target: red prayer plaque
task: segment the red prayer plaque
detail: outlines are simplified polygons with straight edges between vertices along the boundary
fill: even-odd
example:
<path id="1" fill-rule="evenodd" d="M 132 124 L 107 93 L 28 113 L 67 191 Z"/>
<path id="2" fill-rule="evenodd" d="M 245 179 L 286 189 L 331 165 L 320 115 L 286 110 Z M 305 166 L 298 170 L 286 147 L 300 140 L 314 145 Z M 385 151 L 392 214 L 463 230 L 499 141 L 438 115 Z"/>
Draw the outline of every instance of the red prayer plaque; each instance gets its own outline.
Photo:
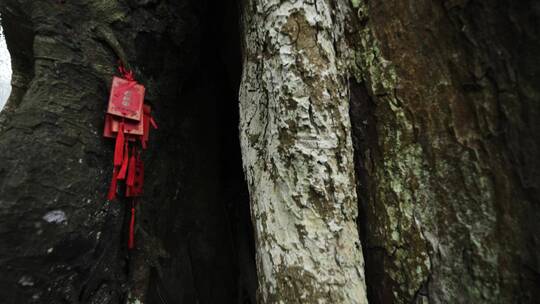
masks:
<path id="1" fill-rule="evenodd" d="M 119 77 L 114 76 L 113 79 L 107 113 L 114 115 L 119 116 L 138 121 L 141 120 L 145 89 L 142 85 L 138 84 L 134 81 L 129 81 Z"/>
<path id="2" fill-rule="evenodd" d="M 125 120 L 124 123 L 124 133 L 126 134 L 139 135 L 143 135 L 144 127 L 144 117 L 142 121 L 133 121 Z M 112 121 L 111 128 L 112 132 L 117 133 L 119 129 L 119 126 L 121 122 L 118 118 L 114 118 L 116 119 L 112 119 Z"/>

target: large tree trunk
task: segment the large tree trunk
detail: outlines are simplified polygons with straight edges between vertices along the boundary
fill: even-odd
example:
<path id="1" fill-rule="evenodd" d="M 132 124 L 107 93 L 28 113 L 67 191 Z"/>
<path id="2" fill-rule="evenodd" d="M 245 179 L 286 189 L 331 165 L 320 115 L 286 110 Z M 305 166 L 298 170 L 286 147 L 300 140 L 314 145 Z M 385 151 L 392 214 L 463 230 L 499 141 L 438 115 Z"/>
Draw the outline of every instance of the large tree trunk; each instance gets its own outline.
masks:
<path id="1" fill-rule="evenodd" d="M 359 173 L 363 236 L 369 297 L 372 303 L 531 303 L 538 300 L 540 281 L 540 205 L 539 118 L 540 113 L 539 10 L 534 1 L 446 1 L 442 4 L 423 1 L 361 1 L 355 1 L 355 15 L 349 21 L 352 30 L 347 35 L 356 42 L 357 82 L 352 84 L 352 113 Z"/>
<path id="2" fill-rule="evenodd" d="M 356 224 L 357 202 L 355 191 L 352 145 L 350 131 L 349 108 L 343 34 L 344 16 L 340 2 L 317 1 L 252 1 L 243 10 L 245 36 L 244 71 L 240 92 L 241 140 L 244 165 L 251 197 L 252 217 L 255 227 L 261 303 L 366 303 L 363 260 Z"/>
<path id="3" fill-rule="evenodd" d="M 152 303 L 254 303 L 256 285 L 254 260 L 251 243 L 247 189 L 242 175 L 239 140 L 237 134 L 237 90 L 240 74 L 240 59 L 235 7 L 223 4 L 208 6 L 205 1 L 54 1 L 0 0 L 2 22 L 13 61 L 13 93 L 0 119 L 0 303 L 121 303 L 138 301 Z M 105 196 L 112 171 L 112 141 L 101 138 L 104 116 L 112 76 L 115 72 L 118 58 L 131 65 L 138 81 L 146 85 L 148 102 L 152 104 L 160 129 L 152 134 L 150 149 L 145 152 L 146 175 L 145 196 L 138 210 L 137 249 L 131 253 L 126 250 L 126 201 L 105 202 Z"/>
<path id="4" fill-rule="evenodd" d="M 308 1 L 244 0 L 240 19 L 235 3 L 194 0 L 117 0 L 63 1 L 0 0 L 0 13 L 13 63 L 12 95 L 0 116 L 0 303 L 250 303 L 408 303 L 533 303 L 540 295 L 540 122 L 539 8 L 533 1 L 409 1 L 321 0 Z M 146 152 L 146 195 L 138 210 L 137 250 L 126 251 L 126 201 L 104 202 L 111 171 L 112 142 L 100 137 L 111 78 L 118 59 L 131 64 L 139 81 L 145 84 L 160 127 Z M 245 52 L 241 68 L 240 44 Z"/>

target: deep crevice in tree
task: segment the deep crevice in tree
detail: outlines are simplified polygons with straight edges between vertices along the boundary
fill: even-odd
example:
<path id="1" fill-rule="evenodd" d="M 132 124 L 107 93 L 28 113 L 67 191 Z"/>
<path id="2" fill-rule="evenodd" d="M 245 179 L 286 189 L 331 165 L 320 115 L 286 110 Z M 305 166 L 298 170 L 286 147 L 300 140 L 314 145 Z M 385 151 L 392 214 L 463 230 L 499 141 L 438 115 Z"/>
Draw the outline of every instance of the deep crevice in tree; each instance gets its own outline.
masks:
<path id="1" fill-rule="evenodd" d="M 156 195 L 150 207 L 144 207 L 145 229 L 149 231 L 149 244 L 157 245 L 164 251 L 153 254 L 154 261 L 151 265 L 147 303 L 255 303 L 256 278 L 252 229 L 249 211 L 249 199 L 242 169 L 238 129 L 238 91 L 241 69 L 238 11 L 236 5 L 212 3 L 211 5 L 195 4 L 193 13 L 198 18 L 188 39 L 192 39 L 192 49 L 178 51 L 187 53 L 188 62 L 181 64 L 183 82 L 176 83 L 176 101 L 156 114 L 165 120 L 165 129 L 153 146 L 162 152 L 155 152 L 153 157 L 165 153 L 165 159 L 150 160 L 157 163 L 160 173 L 154 174 L 152 189 Z M 138 55 L 138 63 L 151 62 L 153 57 L 163 55 L 149 53 L 146 48 L 153 46 L 160 50 L 162 42 L 149 35 L 139 35 L 137 42 L 142 47 Z M 168 66 L 148 66 L 144 72 L 157 75 Z M 175 53 L 171 51 L 168 55 L 174 57 Z M 132 267 L 142 267 L 136 263 Z"/>
<path id="2" fill-rule="evenodd" d="M 385 251 L 378 247 L 376 242 L 373 238 L 374 233 L 373 228 L 369 224 L 374 216 L 373 209 L 368 206 L 370 199 L 370 195 L 373 195 L 371 183 L 373 182 L 368 175 L 368 168 L 373 162 L 373 158 L 378 158 L 379 152 L 372 150 L 377 148 L 376 116 L 374 115 L 376 106 L 368 92 L 365 83 L 359 83 L 354 79 L 349 79 L 350 91 L 350 113 L 352 128 L 352 137 L 354 149 L 355 172 L 357 184 L 356 188 L 358 199 L 359 216 L 357 220 L 359 235 L 361 240 L 365 265 L 364 269 L 366 279 L 367 295 L 370 303 L 387 303 L 391 302 L 391 282 L 386 281 L 384 274 Z"/>

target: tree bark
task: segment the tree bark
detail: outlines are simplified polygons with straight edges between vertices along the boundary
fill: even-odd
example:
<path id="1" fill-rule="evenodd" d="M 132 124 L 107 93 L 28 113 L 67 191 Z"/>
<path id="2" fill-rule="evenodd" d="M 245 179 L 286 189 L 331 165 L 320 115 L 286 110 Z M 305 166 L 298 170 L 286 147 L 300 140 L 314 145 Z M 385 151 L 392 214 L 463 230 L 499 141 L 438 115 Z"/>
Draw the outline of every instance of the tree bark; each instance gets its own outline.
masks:
<path id="1" fill-rule="evenodd" d="M 11 303 L 48 303 L 55 302 L 120 303 L 122 291 L 121 283 L 124 279 L 123 264 L 120 259 L 119 243 L 122 214 L 120 204 L 105 204 L 103 200 L 109 169 L 108 152 L 100 135 L 103 103 L 94 102 L 106 96 L 108 78 L 113 72 L 110 62 L 112 58 L 100 43 L 91 39 L 88 20 L 73 20 L 80 17 L 80 7 L 61 8 L 53 1 L 2 1 L 2 19 L 13 58 L 14 80 L 14 91 L 2 116 L 0 143 L 0 185 L 1 193 L 0 216 L 0 238 L 3 244 L 0 248 L 0 298 Z M 97 7 L 84 7 L 98 16 Z"/>
<path id="2" fill-rule="evenodd" d="M 231 54 L 239 53 L 239 48 L 230 48 L 225 42 L 239 41 L 234 27 L 223 26 L 233 9 L 221 9 L 224 5 L 209 6 L 205 1 L 164 1 L 148 0 L 112 1 L 47 1 L 1 0 L 0 5 L 2 21 L 13 62 L 13 91 L 6 107 L 0 115 L 0 302 L 5 303 L 177 303 L 250 303 L 256 285 L 249 278 L 255 276 L 249 221 L 243 214 L 248 209 L 245 185 L 242 174 L 238 139 L 236 135 L 237 97 L 231 86 L 239 80 L 239 63 L 231 60 Z M 145 196 L 137 209 L 136 250 L 131 252 L 126 250 L 127 238 L 126 200 L 106 202 L 105 198 L 112 171 L 113 141 L 102 138 L 104 116 L 112 78 L 120 59 L 131 66 L 137 80 L 146 86 L 146 101 L 152 104 L 160 129 L 151 134 L 150 148 L 145 151 Z M 237 70 L 229 70 L 214 43 L 223 47 Z M 221 143 L 230 140 L 234 144 Z"/>
<path id="3" fill-rule="evenodd" d="M 342 4 L 335 1 L 251 1 L 244 6 L 244 70 L 240 92 L 240 125 L 243 160 L 251 198 L 252 216 L 255 227 L 260 293 L 259 302 L 264 303 L 367 303 L 365 289 L 362 253 L 356 226 L 357 205 L 350 126 L 345 54 Z"/>
<path id="4" fill-rule="evenodd" d="M 352 85 L 352 109 L 362 214 L 368 293 L 371 303 L 534 303 L 539 296 L 540 274 L 538 233 L 540 229 L 540 169 L 539 156 L 540 72 L 538 65 L 538 10 L 533 1 L 493 1 L 487 2 L 447 1 L 443 3 L 392 1 L 377 2 L 353 1 L 356 13 L 348 21 L 350 28 L 348 35 L 355 43 L 357 70 Z"/>
<path id="5" fill-rule="evenodd" d="M 12 59 L 13 91 L 0 119 L 0 302 L 17 303 L 255 303 L 256 282 L 259 303 L 368 303 L 427 303 L 534 303 L 540 296 L 540 140 L 539 8 L 533 1 L 408 1 L 325 0 L 301 1 L 255 0 L 242 2 L 243 50 L 243 75 L 240 83 L 239 51 L 234 4 L 195 0 L 122 0 L 62 1 L 0 0 L 0 13 Z M 146 195 L 138 210 L 137 250 L 130 253 L 125 249 L 125 202 L 104 202 L 111 172 L 112 142 L 102 139 L 103 118 L 111 81 L 118 59 L 131 64 L 138 80 L 147 86 L 147 101 L 153 105 L 160 127 L 146 153 Z M 248 216 L 248 199 L 255 232 L 254 246 Z M 249 191 L 249 199 L 241 168 L 242 161 Z M 252 261 L 256 249 L 257 275 Z M 240 84 L 240 110 L 236 90 Z M 236 132 L 240 114 L 240 139 Z"/>

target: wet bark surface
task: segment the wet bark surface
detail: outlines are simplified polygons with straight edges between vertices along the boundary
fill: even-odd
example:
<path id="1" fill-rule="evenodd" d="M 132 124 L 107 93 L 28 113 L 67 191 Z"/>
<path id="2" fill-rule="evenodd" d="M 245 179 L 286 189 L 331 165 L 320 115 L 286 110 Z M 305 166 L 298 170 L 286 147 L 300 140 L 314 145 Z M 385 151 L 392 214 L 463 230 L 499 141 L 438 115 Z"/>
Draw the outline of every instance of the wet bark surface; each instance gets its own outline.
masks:
<path id="1" fill-rule="evenodd" d="M 357 77 L 352 82 L 352 112 L 358 172 L 368 291 L 371 303 L 533 303 L 538 297 L 540 278 L 538 236 L 540 219 L 539 164 L 538 116 L 540 112 L 538 49 L 540 45 L 538 28 L 539 7 L 532 1 L 446 1 L 442 3 L 393 1 L 377 2 L 353 1 L 356 7 L 350 34 L 357 42 Z"/>
<path id="2" fill-rule="evenodd" d="M 88 1 L 84 3 L 68 1 L 6 1 L 0 3 L 3 25 L 13 60 L 14 91 L 0 119 L 0 298 L 12 303 L 123 303 L 129 298 L 152 303 L 253 303 L 256 286 L 248 202 L 240 161 L 239 142 L 234 132 L 237 122 L 237 84 L 239 77 L 239 62 L 232 64 L 223 58 L 239 58 L 239 47 L 232 48 L 229 42 L 237 40 L 238 31 L 234 22 L 236 7 L 212 6 L 200 1 L 180 1 L 173 3 L 154 1 Z M 145 196 L 138 208 L 137 251 L 126 251 L 126 201 L 105 202 L 105 197 L 112 168 L 112 142 L 101 137 L 105 109 L 111 80 L 119 58 L 131 65 L 138 81 L 147 87 L 147 100 L 153 107 L 160 129 L 152 134 L 150 149 L 145 152 L 146 174 Z"/>

